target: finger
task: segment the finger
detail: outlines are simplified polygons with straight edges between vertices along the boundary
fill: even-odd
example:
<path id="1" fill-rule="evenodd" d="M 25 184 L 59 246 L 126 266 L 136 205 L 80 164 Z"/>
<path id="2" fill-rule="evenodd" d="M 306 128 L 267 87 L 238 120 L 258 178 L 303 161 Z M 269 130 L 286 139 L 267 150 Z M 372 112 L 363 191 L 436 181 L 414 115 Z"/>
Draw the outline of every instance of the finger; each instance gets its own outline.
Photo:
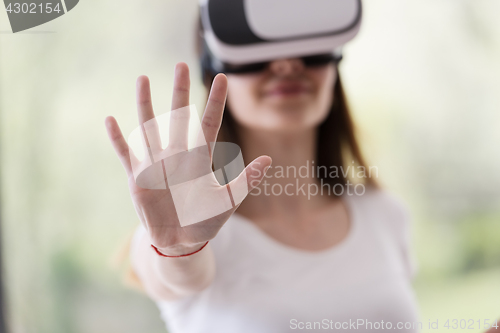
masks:
<path id="1" fill-rule="evenodd" d="M 150 148 L 155 153 L 159 152 L 161 148 L 161 141 L 158 127 L 153 110 L 149 78 L 143 75 L 138 77 L 136 85 L 137 104 L 139 123 L 142 128 L 145 142 L 144 141 L 145 146 Z"/>
<path id="2" fill-rule="evenodd" d="M 189 108 L 183 108 L 189 105 L 189 94 L 190 86 L 189 69 L 186 63 L 180 62 L 175 67 L 173 92 L 169 131 L 169 147 L 187 150 L 188 146 L 189 119 L 190 115 Z"/>
<path id="3" fill-rule="evenodd" d="M 133 174 L 132 167 L 132 162 L 138 159 L 134 155 L 130 150 L 114 117 L 110 116 L 105 119 L 105 124 L 108 136 L 117 155 L 126 172 L 129 177 Z M 130 161 L 132 157 L 133 161 Z"/>
<path id="4" fill-rule="evenodd" d="M 230 182 L 229 184 L 231 188 L 238 189 L 244 188 L 244 184 L 248 190 L 247 194 L 251 192 L 253 189 L 259 185 L 271 164 L 273 160 L 268 156 L 264 155 L 257 158 L 250 163 L 237 178 Z M 235 195 L 236 193 L 232 194 Z"/>
<path id="5" fill-rule="evenodd" d="M 223 74 L 218 74 L 214 80 L 211 88 L 210 93 L 202 120 L 202 129 L 206 140 L 210 148 L 210 143 L 216 142 L 218 133 L 221 125 L 227 92 L 227 77 Z"/>
<path id="6" fill-rule="evenodd" d="M 172 148 L 176 150 L 184 150 L 184 151 L 188 149 L 189 126 L 190 114 L 190 107 L 185 107 L 171 111 L 170 115 L 169 136 L 169 148 Z"/>

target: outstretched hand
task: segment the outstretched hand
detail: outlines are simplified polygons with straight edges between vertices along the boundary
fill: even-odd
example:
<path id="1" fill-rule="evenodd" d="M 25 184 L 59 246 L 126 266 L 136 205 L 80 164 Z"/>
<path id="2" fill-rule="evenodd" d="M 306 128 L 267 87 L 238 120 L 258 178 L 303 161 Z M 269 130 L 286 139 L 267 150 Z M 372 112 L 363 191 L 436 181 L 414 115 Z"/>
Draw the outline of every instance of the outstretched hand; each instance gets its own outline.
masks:
<path id="1" fill-rule="evenodd" d="M 153 244 L 165 254 L 175 254 L 185 252 L 186 249 L 195 249 L 207 241 L 214 238 L 222 226 L 234 212 L 239 205 L 236 205 L 219 215 L 211 217 L 201 222 L 182 227 L 174 202 L 173 193 L 166 180 L 164 189 L 145 189 L 136 184 L 132 162 L 137 161 L 124 138 L 114 117 L 106 117 L 105 122 L 109 138 L 116 153 L 127 174 L 130 192 L 137 214 L 148 232 Z M 261 156 L 251 162 L 239 176 L 226 185 L 220 185 L 213 173 L 192 185 L 196 195 L 214 200 L 222 200 L 227 193 L 227 186 L 238 188 L 245 186 L 246 194 L 259 184 L 271 163 L 271 157 Z M 216 142 L 223 115 L 227 92 L 227 77 L 223 74 L 218 74 L 214 79 L 201 123 L 203 134 L 207 143 Z M 143 144 L 157 154 L 168 156 L 188 150 L 187 144 L 189 119 L 175 111 L 171 113 L 168 146 L 162 151 L 158 133 L 148 133 L 148 140 Z M 188 106 L 190 89 L 189 68 L 185 63 L 178 63 L 175 68 L 173 95 L 171 109 L 176 110 Z M 137 80 L 137 103 L 139 123 L 143 129 L 143 124 L 155 118 L 152 105 L 149 79 L 145 76 L 140 76 Z M 211 158 L 207 159 L 194 158 L 187 153 L 169 172 L 169 177 L 175 177 L 175 173 L 191 168 L 206 168 L 202 163 L 211 162 Z M 184 209 L 195 210 L 198 199 L 184 201 Z M 213 153 L 207 150 L 208 155 Z"/>

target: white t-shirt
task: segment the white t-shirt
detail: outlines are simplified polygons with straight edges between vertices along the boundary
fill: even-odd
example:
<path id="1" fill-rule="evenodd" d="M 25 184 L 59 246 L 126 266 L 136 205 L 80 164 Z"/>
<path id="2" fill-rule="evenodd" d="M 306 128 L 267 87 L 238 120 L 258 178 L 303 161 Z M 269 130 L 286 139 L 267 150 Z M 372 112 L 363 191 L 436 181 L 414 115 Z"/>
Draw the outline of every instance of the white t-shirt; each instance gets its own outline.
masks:
<path id="1" fill-rule="evenodd" d="M 199 294 L 175 301 L 162 301 L 157 303 L 170 333 L 278 333 L 304 331 L 334 331 L 378 332 L 390 329 L 400 332 L 416 332 L 420 330 L 417 304 L 411 285 L 411 280 L 416 270 L 416 264 L 409 250 L 410 219 L 404 205 L 392 195 L 382 190 L 367 190 L 363 196 L 343 196 L 348 208 L 352 225 L 346 238 L 332 248 L 317 252 L 300 250 L 281 243 L 266 234 L 249 220 L 238 214 L 233 214 L 214 239 L 210 243 L 216 259 L 216 275 L 212 284 Z M 146 231 L 141 225 L 137 231 L 134 243 Z"/>

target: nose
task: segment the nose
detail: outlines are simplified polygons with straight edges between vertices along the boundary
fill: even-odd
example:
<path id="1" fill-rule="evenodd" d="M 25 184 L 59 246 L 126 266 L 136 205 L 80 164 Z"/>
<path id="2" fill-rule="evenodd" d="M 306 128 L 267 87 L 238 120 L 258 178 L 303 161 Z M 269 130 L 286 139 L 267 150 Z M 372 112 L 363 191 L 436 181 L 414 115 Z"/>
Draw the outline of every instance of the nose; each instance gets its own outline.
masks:
<path id="1" fill-rule="evenodd" d="M 299 58 L 291 58 L 289 59 L 280 59 L 272 61 L 269 66 L 270 70 L 275 74 L 280 75 L 284 75 L 283 76 L 296 74 L 302 72 L 304 69 L 304 65 L 303 61 Z"/>

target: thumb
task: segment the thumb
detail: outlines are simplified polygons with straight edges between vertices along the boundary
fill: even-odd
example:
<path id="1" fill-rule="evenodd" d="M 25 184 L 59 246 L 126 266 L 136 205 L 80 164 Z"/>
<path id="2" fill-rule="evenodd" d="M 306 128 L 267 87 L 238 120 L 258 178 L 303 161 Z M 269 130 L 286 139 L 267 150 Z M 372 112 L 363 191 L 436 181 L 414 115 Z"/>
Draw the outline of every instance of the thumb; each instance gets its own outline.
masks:
<path id="1" fill-rule="evenodd" d="M 247 182 L 248 192 L 250 192 L 259 185 L 272 163 L 272 159 L 268 156 L 263 155 L 257 158 L 250 163 L 244 170 Z"/>
<path id="2" fill-rule="evenodd" d="M 268 156 L 263 155 L 259 157 L 254 160 L 232 181 L 226 185 L 229 188 L 234 201 L 234 204 L 237 205 L 242 202 L 245 197 L 257 186 L 259 185 L 272 162 L 272 159 Z"/>

